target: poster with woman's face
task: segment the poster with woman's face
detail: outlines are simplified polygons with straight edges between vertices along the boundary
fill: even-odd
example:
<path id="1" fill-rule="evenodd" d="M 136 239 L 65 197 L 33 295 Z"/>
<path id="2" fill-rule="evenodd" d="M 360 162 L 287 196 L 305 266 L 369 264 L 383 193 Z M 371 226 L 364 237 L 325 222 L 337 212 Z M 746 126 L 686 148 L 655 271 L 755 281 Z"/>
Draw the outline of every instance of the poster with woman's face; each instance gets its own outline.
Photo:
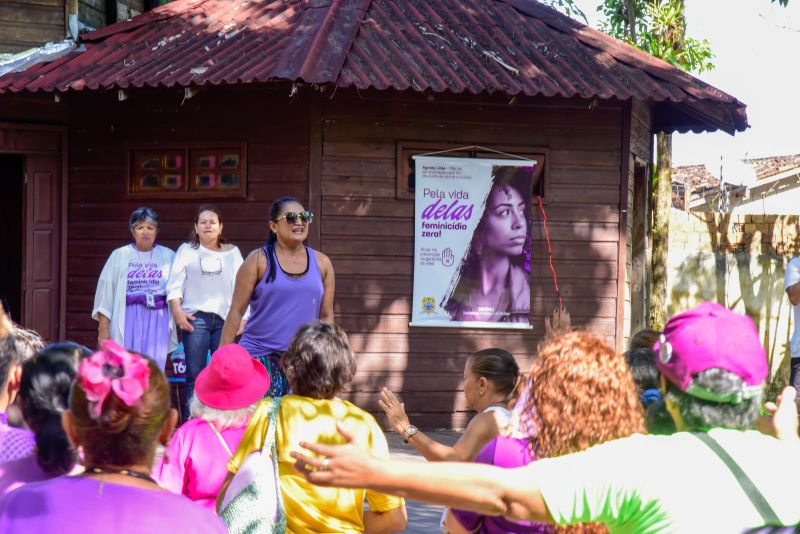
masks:
<path id="1" fill-rule="evenodd" d="M 531 160 L 480 159 L 416 156 L 415 161 L 415 234 L 414 287 L 411 326 L 508 328 L 530 328 L 531 193 L 536 162 Z"/>

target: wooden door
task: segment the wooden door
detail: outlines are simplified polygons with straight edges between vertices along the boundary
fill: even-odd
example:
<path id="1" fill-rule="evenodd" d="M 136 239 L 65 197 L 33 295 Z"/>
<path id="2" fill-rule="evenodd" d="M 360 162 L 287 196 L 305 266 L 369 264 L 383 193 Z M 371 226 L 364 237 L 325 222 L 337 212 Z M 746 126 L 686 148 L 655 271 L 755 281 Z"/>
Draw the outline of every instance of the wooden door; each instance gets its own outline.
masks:
<path id="1" fill-rule="evenodd" d="M 647 256 L 648 244 L 648 178 L 648 166 L 636 158 L 634 165 L 634 178 L 632 236 L 632 260 L 630 285 L 631 297 L 631 336 L 647 326 L 648 296 L 648 260 Z"/>
<path id="2" fill-rule="evenodd" d="M 59 336 L 61 238 L 60 233 L 61 209 L 61 158 L 56 155 L 27 155 L 25 166 L 25 222 L 26 232 L 23 289 L 24 299 L 23 311 L 24 325 L 35 330 L 47 341 L 57 340 Z"/>

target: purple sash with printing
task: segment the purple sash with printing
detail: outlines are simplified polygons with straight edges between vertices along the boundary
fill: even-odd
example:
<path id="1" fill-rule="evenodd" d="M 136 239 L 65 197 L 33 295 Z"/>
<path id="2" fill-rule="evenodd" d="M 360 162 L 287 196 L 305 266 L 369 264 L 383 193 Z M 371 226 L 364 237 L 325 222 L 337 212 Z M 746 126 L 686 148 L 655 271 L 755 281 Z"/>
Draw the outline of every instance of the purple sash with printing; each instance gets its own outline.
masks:
<path id="1" fill-rule="evenodd" d="M 126 295 L 126 305 L 140 304 L 147 307 L 147 299 L 146 294 L 135 294 L 133 295 Z M 162 309 L 166 307 L 166 295 L 154 295 L 154 306 L 149 309 L 156 309 L 154 310 Z"/>

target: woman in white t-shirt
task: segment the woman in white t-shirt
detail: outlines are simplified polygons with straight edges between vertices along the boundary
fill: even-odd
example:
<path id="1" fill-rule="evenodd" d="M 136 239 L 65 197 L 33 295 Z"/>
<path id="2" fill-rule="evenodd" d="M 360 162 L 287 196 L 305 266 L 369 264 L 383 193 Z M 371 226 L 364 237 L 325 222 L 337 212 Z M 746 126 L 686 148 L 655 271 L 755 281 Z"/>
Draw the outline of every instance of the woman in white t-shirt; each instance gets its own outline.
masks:
<path id="1" fill-rule="evenodd" d="M 192 242 L 182 244 L 176 253 L 167 287 L 167 297 L 178 328 L 184 332 L 182 336 L 186 361 L 186 379 L 181 409 L 182 420 L 186 421 L 189 416 L 189 404 L 193 394 L 196 377 L 206 365 L 209 351 L 213 352 L 218 348 L 224 322 L 230 307 L 236 275 L 243 262 L 243 258 L 238 248 L 226 242 L 223 236 L 223 223 L 220 209 L 211 205 L 202 205 L 197 212 Z"/>

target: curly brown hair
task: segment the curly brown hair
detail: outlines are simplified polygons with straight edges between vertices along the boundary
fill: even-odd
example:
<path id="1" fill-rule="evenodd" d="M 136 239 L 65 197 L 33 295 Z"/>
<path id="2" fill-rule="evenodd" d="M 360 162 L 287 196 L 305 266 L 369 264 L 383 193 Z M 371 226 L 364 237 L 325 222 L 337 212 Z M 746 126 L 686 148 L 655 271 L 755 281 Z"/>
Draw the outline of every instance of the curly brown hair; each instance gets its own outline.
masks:
<path id="1" fill-rule="evenodd" d="M 535 415 L 535 434 L 531 439 L 533 449 L 538 457 L 553 457 L 583 450 L 603 442 L 645 431 L 644 416 L 637 389 L 624 356 L 617 353 L 600 338 L 585 332 L 571 332 L 564 335 L 547 340 L 540 348 L 531 369 L 531 389 L 526 411 Z M 557 528 L 555 532 L 606 532 L 605 526 L 597 524 Z"/>

